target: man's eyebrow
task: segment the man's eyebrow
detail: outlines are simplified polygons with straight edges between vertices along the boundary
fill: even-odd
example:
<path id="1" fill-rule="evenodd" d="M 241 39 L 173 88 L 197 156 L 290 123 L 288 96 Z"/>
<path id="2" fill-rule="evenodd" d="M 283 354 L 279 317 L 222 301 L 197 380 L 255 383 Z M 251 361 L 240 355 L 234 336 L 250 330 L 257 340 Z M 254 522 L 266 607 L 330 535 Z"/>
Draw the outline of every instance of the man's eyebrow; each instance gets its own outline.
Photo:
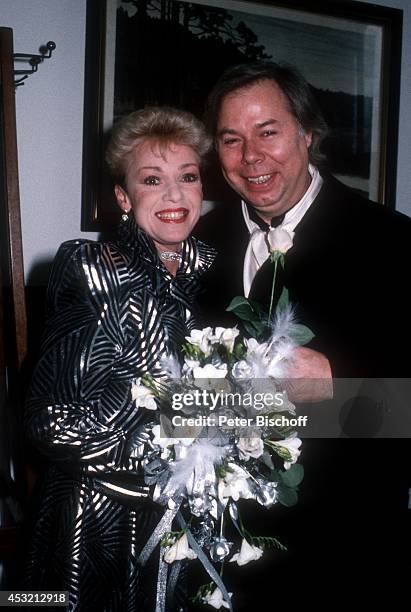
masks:
<path id="1" fill-rule="evenodd" d="M 279 123 L 278 120 L 274 119 L 267 119 L 266 121 L 259 123 L 256 124 L 256 127 L 260 129 L 265 127 L 269 125 L 271 125 L 275 123 Z"/>
<path id="2" fill-rule="evenodd" d="M 218 131 L 217 135 L 218 137 L 222 136 L 226 134 L 230 134 L 235 135 L 239 133 L 235 130 L 230 128 L 222 128 Z"/>
<path id="3" fill-rule="evenodd" d="M 260 129 L 266 127 L 270 125 L 277 124 L 280 122 L 274 118 L 270 118 L 260 123 L 255 124 L 256 129 Z M 240 132 L 232 128 L 226 128 L 222 127 L 218 132 L 216 137 L 220 137 L 227 134 L 236 135 Z"/>

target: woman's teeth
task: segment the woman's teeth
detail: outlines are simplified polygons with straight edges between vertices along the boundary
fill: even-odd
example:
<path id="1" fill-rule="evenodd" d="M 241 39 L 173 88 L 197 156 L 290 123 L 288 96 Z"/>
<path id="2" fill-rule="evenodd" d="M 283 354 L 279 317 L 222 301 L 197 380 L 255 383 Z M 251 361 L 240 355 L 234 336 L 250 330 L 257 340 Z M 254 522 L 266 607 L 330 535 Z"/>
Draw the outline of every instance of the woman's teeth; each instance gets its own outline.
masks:
<path id="1" fill-rule="evenodd" d="M 184 218 L 188 213 L 187 211 L 179 211 L 175 212 L 162 212 L 156 213 L 156 216 L 161 219 L 170 220 L 176 220 Z"/>

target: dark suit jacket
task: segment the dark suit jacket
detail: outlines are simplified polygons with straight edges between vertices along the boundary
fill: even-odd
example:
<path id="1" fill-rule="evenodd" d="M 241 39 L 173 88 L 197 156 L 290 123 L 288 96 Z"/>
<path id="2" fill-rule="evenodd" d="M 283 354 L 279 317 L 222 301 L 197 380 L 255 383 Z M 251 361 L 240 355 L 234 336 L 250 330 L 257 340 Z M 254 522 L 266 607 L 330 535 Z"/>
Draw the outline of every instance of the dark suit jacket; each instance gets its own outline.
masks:
<path id="1" fill-rule="evenodd" d="M 399 588 L 405 563 L 399 556 L 400 548 L 406 553 L 410 525 L 407 507 L 408 487 L 410 483 L 411 447 L 409 439 L 350 439 L 342 434 L 340 439 L 304 439 L 301 460 L 306 470 L 298 504 L 293 508 L 275 508 L 266 512 L 261 509 L 244 508 L 250 515 L 254 533 L 278 535 L 288 546 L 290 551 L 285 555 L 272 553 L 271 562 L 261 560 L 259 568 L 251 569 L 250 580 L 255 574 L 267 598 L 271 595 L 274 581 L 280 586 L 273 598 L 273 602 L 290 587 L 300 593 L 302 603 L 320 603 L 325 583 L 334 586 L 339 598 L 352 596 L 357 589 L 371 600 L 377 581 L 380 589 Z M 295 230 L 294 244 L 285 257 L 284 282 L 288 289 L 299 319 L 316 333 L 312 346 L 328 355 L 335 377 L 410 377 L 411 361 L 409 357 L 411 343 L 409 273 L 411 238 L 411 219 L 364 199 L 331 177 L 325 180 L 317 198 Z M 224 310 L 232 298 L 243 293 L 242 276 L 244 255 L 248 242 L 248 235 L 238 200 L 216 209 L 202 219 L 197 230 L 198 236 L 218 249 L 219 256 L 204 278 L 205 287 L 200 303 L 208 325 L 238 323 Z M 246 586 L 236 585 L 241 591 L 239 610 L 253 609 L 255 593 L 244 574 Z M 265 303 L 267 305 L 271 283 L 268 279 Z"/>
<path id="2" fill-rule="evenodd" d="M 294 244 L 285 256 L 284 283 L 287 287 L 299 321 L 309 326 L 316 336 L 312 346 L 325 353 L 330 360 L 334 377 L 409 377 L 411 370 L 411 360 L 404 357 L 403 346 L 411 337 L 411 328 L 406 322 L 409 316 L 411 301 L 408 289 L 411 237 L 411 218 L 364 199 L 334 179 L 327 177 L 317 198 L 295 230 Z M 225 308 L 234 296 L 243 294 L 242 274 L 244 257 L 248 242 L 248 232 L 242 217 L 241 207 L 238 201 L 225 207 L 221 206 L 204 217 L 196 231 L 200 237 L 218 249 L 219 257 L 204 278 L 205 291 L 199 300 L 208 323 L 235 322 L 225 312 Z M 268 275 L 264 303 L 268 303 L 272 275 Z"/>

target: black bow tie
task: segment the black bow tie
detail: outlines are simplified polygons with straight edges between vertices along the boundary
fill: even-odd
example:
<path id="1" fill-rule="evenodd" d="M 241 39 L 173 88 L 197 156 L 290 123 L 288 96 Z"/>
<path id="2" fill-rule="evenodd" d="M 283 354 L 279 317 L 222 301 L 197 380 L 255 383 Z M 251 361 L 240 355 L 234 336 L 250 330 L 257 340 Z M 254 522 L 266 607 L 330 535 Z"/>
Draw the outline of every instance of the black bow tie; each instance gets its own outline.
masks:
<path id="1" fill-rule="evenodd" d="M 275 228 L 279 226 L 283 221 L 285 217 L 285 212 L 284 214 L 272 217 L 270 224 L 266 223 L 256 212 L 254 208 L 248 203 L 246 203 L 247 209 L 249 214 L 249 218 L 258 225 L 260 229 L 264 231 L 268 231 L 271 227 Z"/>

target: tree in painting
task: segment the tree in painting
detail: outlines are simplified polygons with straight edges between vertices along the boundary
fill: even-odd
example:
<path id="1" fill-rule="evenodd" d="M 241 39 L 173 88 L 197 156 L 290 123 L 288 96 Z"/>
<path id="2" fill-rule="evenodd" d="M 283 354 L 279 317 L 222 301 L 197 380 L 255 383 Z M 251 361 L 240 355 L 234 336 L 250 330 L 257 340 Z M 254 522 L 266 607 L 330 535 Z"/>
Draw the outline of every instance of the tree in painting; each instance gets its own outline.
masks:
<path id="1" fill-rule="evenodd" d="M 158 103 L 179 106 L 200 115 L 206 95 L 220 74 L 230 65 L 243 62 L 267 59 L 263 46 L 259 45 L 257 35 L 242 22 L 234 25 L 232 16 L 224 9 L 169 0 L 124 0 L 117 11 L 117 21 L 115 103 L 115 115 L 120 115 L 145 105 Z"/>

